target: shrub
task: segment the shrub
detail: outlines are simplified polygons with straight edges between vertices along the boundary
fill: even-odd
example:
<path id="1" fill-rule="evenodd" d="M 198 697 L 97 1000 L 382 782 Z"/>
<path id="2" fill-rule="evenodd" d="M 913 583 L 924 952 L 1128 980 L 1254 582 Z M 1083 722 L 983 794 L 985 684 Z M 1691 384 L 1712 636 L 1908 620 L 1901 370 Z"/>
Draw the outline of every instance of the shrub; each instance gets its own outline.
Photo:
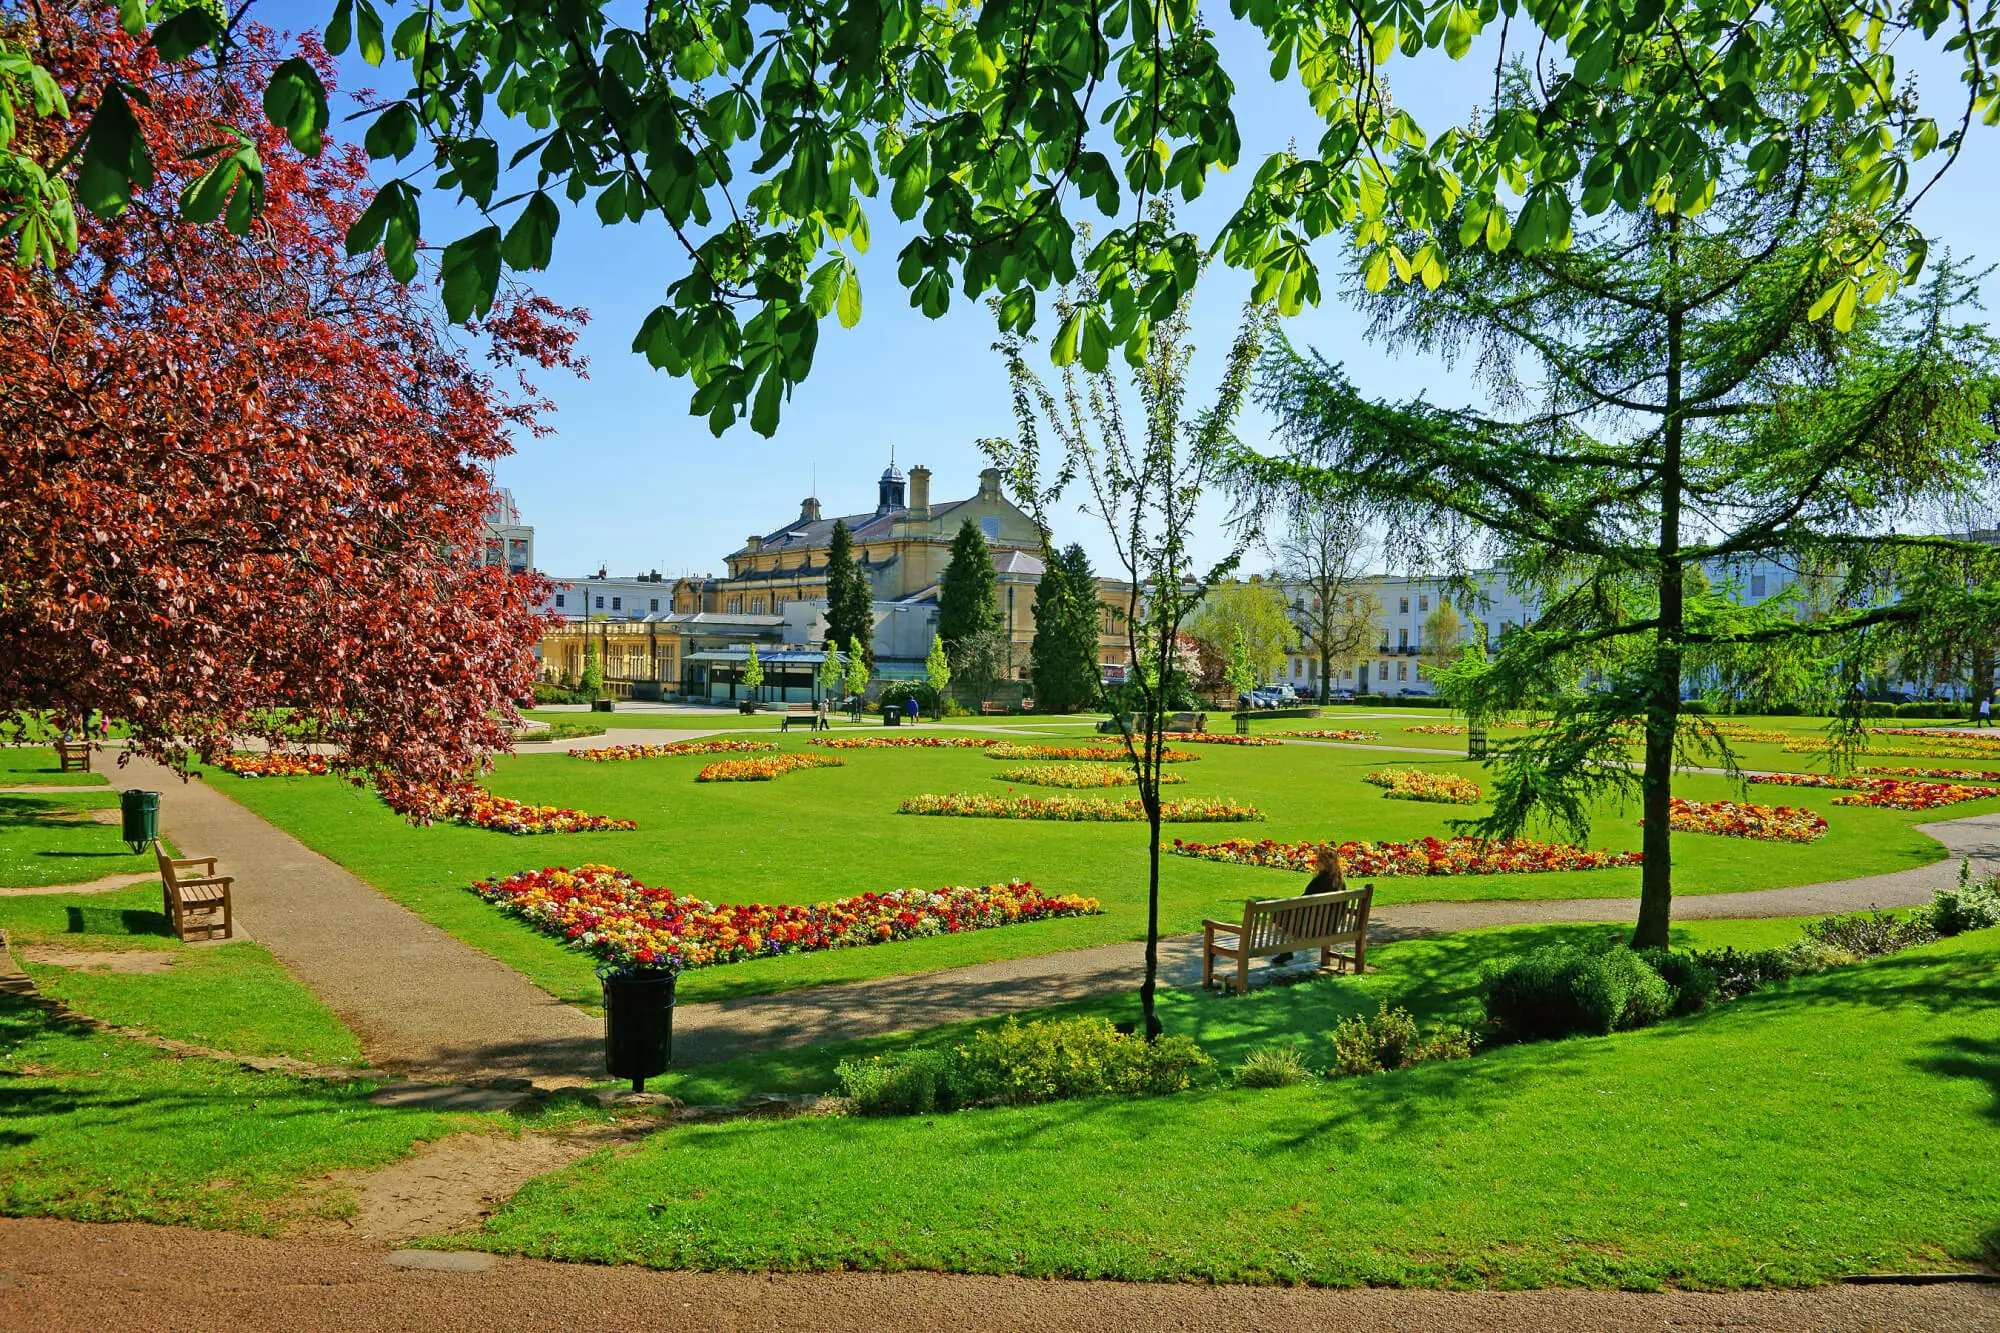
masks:
<path id="1" fill-rule="evenodd" d="M 563 685 L 539 682 L 533 686 L 533 699 L 538 704 L 577 704 L 591 702 L 579 690 Z"/>
<path id="2" fill-rule="evenodd" d="M 1315 1075 L 1305 1062 L 1303 1054 L 1295 1044 L 1287 1043 L 1254 1051 L 1232 1072 L 1237 1086 L 1248 1088 L 1275 1088 L 1291 1086 L 1311 1080 Z"/>
<path id="3" fill-rule="evenodd" d="M 1930 929 L 1938 936 L 1953 936 L 1969 930 L 1985 929 L 2000 925 L 2000 885 L 1992 878 L 1977 882 L 1972 879 L 1969 860 L 1962 863 L 1959 883 L 1957 888 L 1937 891 L 1929 905 L 1921 911 Z"/>
<path id="4" fill-rule="evenodd" d="M 859 1114 L 919 1114 L 955 1109 L 960 1103 L 956 1061 L 950 1052 L 927 1049 L 911 1049 L 892 1059 L 842 1060 L 834 1071 L 843 1095 L 852 1101 Z"/>
<path id="5" fill-rule="evenodd" d="M 1552 944 L 1494 966 L 1487 973 L 1483 988 L 1487 1017 L 1509 1035 L 1522 1040 L 1557 1038 L 1574 1034 L 1599 1034 L 1647 1025 L 1669 1013 L 1674 998 L 1666 982 L 1634 952 L 1620 947 L 1594 953 L 1574 946 Z"/>
<path id="6" fill-rule="evenodd" d="M 1804 929 L 1807 939 L 1817 941 L 1857 959 L 1877 957 L 1935 940 L 1938 933 L 1932 929 L 1925 913 L 1920 912 L 1907 919 L 1876 911 L 1827 917 L 1807 925 Z"/>
<path id="7" fill-rule="evenodd" d="M 1785 978 L 1815 974 L 1834 968 L 1847 966 L 1860 961 L 1860 956 L 1824 939 L 1808 936 L 1778 951 L 1781 960 L 1780 968 Z"/>
<path id="8" fill-rule="evenodd" d="M 1798 975 L 1797 960 L 1783 948 L 1740 952 L 1732 946 L 1721 950 L 1693 951 L 1687 956 L 1709 970 L 1717 977 L 1717 993 L 1721 999 L 1735 999 L 1762 987 Z"/>
<path id="9" fill-rule="evenodd" d="M 1017 1105 L 1107 1094 L 1162 1094 L 1183 1091 L 1214 1071 L 1214 1062 L 1188 1037 L 1164 1037 L 1155 1042 L 1119 1033 L 1107 1019 L 1078 1018 L 1024 1023 L 1011 1019 L 1000 1028 L 983 1030 L 957 1049 L 960 1085 L 968 1101 L 992 1100 Z"/>
<path id="10" fill-rule="evenodd" d="M 1716 998 L 1719 988 L 1719 977 L 1715 970 L 1691 954 L 1676 954 L 1667 949 L 1641 950 L 1639 956 L 1667 985 L 1671 994 L 1670 1012 L 1679 1016 L 1706 1008 Z"/>
<path id="11" fill-rule="evenodd" d="M 901 714 L 907 711 L 907 702 L 913 698 L 917 701 L 921 716 L 934 716 L 936 712 L 936 694 L 927 683 L 898 683 L 885 687 L 878 698 L 877 705 L 881 713 L 895 712 Z"/>
<path id="12" fill-rule="evenodd" d="M 1336 1071 L 1346 1075 L 1366 1075 L 1438 1060 L 1469 1058 L 1473 1052 L 1473 1034 L 1453 1025 L 1441 1025 L 1428 1036 L 1423 1036 L 1410 1012 L 1399 1007 L 1391 1008 L 1385 1000 L 1374 1017 L 1354 1016 L 1338 1024 L 1333 1034 Z"/>

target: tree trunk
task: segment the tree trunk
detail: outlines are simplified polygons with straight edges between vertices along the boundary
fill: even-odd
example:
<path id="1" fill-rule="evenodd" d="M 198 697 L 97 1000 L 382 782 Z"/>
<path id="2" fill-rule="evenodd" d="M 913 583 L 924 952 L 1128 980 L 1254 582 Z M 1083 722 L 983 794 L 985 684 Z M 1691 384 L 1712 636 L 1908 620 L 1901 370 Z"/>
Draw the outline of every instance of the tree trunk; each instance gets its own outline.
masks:
<path id="1" fill-rule="evenodd" d="M 1979 701 L 1993 697 L 1995 685 L 1996 661 L 1994 648 L 1990 643 L 1982 641 L 1972 649 L 1970 668 L 1970 699 L 1973 715 L 1977 715 Z"/>
<path id="2" fill-rule="evenodd" d="M 1660 478 L 1660 524 L 1658 549 L 1658 626 L 1645 721 L 1645 764 L 1642 781 L 1643 857 L 1641 896 L 1638 918 L 1630 943 L 1633 948 L 1665 948 L 1669 946 L 1672 900 L 1671 814 L 1674 751 L 1681 691 L 1685 590 L 1680 535 L 1683 427 L 1681 408 L 1684 343 L 1683 315 L 1678 305 L 1672 305 L 1667 316 L 1666 408 Z M 1668 277 L 1670 301 L 1677 299 L 1677 248 L 1669 244 L 1676 268 Z M 1678 230 L 1678 217 L 1670 214 L 1668 227 Z"/>

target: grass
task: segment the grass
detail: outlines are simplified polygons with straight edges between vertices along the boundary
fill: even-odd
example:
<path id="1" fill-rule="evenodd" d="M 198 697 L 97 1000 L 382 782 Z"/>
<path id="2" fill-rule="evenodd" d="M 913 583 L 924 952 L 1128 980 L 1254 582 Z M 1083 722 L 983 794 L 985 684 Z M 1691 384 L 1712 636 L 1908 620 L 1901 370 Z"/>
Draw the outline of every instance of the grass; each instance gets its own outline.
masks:
<path id="1" fill-rule="evenodd" d="M 609 715 L 573 709 L 524 709 L 522 717 L 553 723 L 587 717 L 605 728 L 628 729 L 755 731 L 779 729 L 785 714 L 763 712 L 745 715 L 729 709 L 674 713 L 621 711 Z M 926 718 L 919 729 L 926 731 L 948 728 L 1001 726 L 1072 731 L 1091 731 L 1103 715 L 1089 714 L 1046 715 L 1036 714 L 998 716 L 962 716 L 939 722 Z M 829 718 L 835 730 L 886 729 L 879 712 L 867 712 L 860 723 L 851 722 L 849 714 L 836 710 Z"/>
<path id="2" fill-rule="evenodd" d="M 0 795 L 0 887 L 39 887 L 90 882 L 109 875 L 157 872 L 157 863 L 150 847 L 135 856 L 121 840 L 119 824 L 97 822 L 91 811 L 118 809 L 116 794 L 88 792 L 73 794 Z"/>
<path id="3" fill-rule="evenodd" d="M 0 745 L 0 787 L 26 786 L 79 787 L 105 786 L 109 781 L 101 772 L 62 772 L 53 747 Z M 101 754 L 93 758 L 95 763 L 111 763 L 110 757 Z"/>
<path id="4" fill-rule="evenodd" d="M 489 784 L 498 794 L 639 821 L 637 832 L 517 837 L 451 825 L 409 828 L 370 795 L 329 779 L 212 779 L 218 787 L 450 933 L 513 967 L 563 1000 L 593 1008 L 599 1001 L 594 960 L 499 914 L 465 889 L 475 879 L 531 868 L 597 862 L 614 864 L 651 883 L 725 902 L 815 902 L 864 891 L 1029 879 L 1046 892 L 1097 896 L 1105 914 L 883 946 L 771 959 L 690 973 L 682 981 L 683 1000 L 696 1002 L 1093 946 L 1143 935 L 1146 849 L 1142 827 L 897 816 L 893 810 L 907 796 L 924 792 L 1007 791 L 997 764 L 976 750 L 843 751 L 847 766 L 767 784 L 695 784 L 700 756 L 593 765 L 559 753 L 504 758 Z M 1326 745 L 1253 749 L 1205 748 L 1175 795 L 1235 797 L 1268 811 L 1268 823 L 1176 828 L 1168 836 L 1398 839 L 1451 832 L 1449 820 L 1477 810 L 1386 800 L 1361 777 L 1382 763 L 1382 753 Z M 1921 865 L 1943 852 L 1912 825 L 1941 816 L 1832 806 L 1835 791 L 1798 791 L 1784 799 L 1828 814 L 1833 831 L 1818 844 L 1783 846 L 1695 835 L 1676 839 L 1677 880 L 1683 893 L 1727 892 L 1824 881 Z M 1540 875 L 1377 880 L 1378 902 L 1636 896 L 1638 869 Z M 1237 910 L 1245 897 L 1296 893 L 1302 881 L 1285 872 L 1168 858 L 1163 872 L 1162 925 L 1167 934 L 1196 930 L 1202 917 Z M 1638 846 L 1637 810 L 1606 807 L 1592 841 L 1620 849 Z M 1681 794 L 1712 799 L 1733 794 L 1720 776 L 1688 775 Z M 1947 818 L 2000 807 L 1996 801 L 1954 807 Z M 1474 774 L 1467 760 L 1440 760 L 1439 766 Z M 786 736 L 786 750 L 803 750 L 805 737 Z"/>
<path id="5" fill-rule="evenodd" d="M 302 1207 L 301 1187 L 339 1169 L 377 1167 L 404 1156 L 420 1143 L 467 1129 L 504 1129 L 505 1118 L 374 1107 L 364 1099 L 373 1086 L 317 1083 L 282 1075 L 253 1073 L 216 1061 L 174 1058 L 141 1043 L 60 1024 L 29 1004 L 0 995 L 0 1214 L 50 1216 L 90 1222 L 140 1221 L 276 1234 Z"/>
<path id="6" fill-rule="evenodd" d="M 1856 1272 L 1949 1268 L 2000 1257 L 2000 1177 L 1990 1167 L 2000 1147 L 2000 932 L 1987 931 L 1777 987 L 1709 1013 L 1637 1033 L 1501 1049 L 1471 1060 L 1294 1088 L 1081 1102 L 904 1119 L 741 1122 L 659 1136 L 629 1155 L 603 1153 L 526 1186 L 476 1237 L 437 1242 L 562 1259 L 688 1269 L 927 1269 L 1069 1278 L 1487 1286 L 1727 1287 L 1819 1284 Z"/>
<path id="7" fill-rule="evenodd" d="M 150 885 L 106 894 L 0 897 L 0 921 L 16 950 L 38 945 L 91 953 L 159 953 L 172 960 L 164 971 L 139 973 L 41 963 L 23 965 L 40 992 L 94 1018 L 202 1046 L 246 1055 L 283 1055 L 326 1064 L 362 1064 L 364 1055 L 355 1036 L 265 948 L 249 940 L 193 946 L 170 938 L 157 886 Z"/>

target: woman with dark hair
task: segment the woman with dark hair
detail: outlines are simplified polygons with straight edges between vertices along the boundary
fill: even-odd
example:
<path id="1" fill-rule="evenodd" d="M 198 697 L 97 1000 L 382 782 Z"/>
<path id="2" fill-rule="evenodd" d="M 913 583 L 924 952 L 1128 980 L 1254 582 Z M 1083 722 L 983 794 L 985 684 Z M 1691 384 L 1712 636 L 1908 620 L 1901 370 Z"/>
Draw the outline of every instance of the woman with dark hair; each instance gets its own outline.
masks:
<path id="1" fill-rule="evenodd" d="M 1321 844 L 1316 854 L 1316 872 L 1300 896 L 1307 896 L 1344 891 L 1347 887 L 1335 843 Z M 1272 957 L 1273 965 L 1289 963 L 1296 955 L 1288 952 Z"/>

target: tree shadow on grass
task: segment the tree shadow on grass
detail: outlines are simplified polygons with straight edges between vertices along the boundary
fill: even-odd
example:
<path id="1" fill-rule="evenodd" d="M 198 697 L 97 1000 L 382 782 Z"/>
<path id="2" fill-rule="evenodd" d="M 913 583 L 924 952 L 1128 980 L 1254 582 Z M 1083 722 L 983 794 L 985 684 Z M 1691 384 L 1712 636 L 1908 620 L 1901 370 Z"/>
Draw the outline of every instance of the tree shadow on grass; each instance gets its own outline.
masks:
<path id="1" fill-rule="evenodd" d="M 71 905 L 65 908 L 67 933 L 76 934 L 152 936 L 171 937 L 169 922 L 163 912 L 138 909 L 104 908 Z"/>

